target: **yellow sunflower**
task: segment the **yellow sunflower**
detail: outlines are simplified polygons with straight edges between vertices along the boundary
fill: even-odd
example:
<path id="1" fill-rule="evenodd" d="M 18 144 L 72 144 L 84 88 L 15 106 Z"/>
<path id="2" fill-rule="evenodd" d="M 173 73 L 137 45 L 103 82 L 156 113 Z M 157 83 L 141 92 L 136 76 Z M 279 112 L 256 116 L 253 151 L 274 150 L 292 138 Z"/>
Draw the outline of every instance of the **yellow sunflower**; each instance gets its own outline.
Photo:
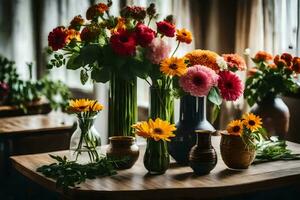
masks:
<path id="1" fill-rule="evenodd" d="M 184 58 L 170 57 L 172 58 L 167 58 L 162 61 L 160 65 L 160 71 L 169 76 L 181 76 L 185 73 L 187 69 L 187 65 Z"/>
<path id="2" fill-rule="evenodd" d="M 243 131 L 243 122 L 240 120 L 234 120 L 230 122 L 227 126 L 227 132 L 232 135 L 236 135 L 238 136 L 242 135 Z"/>
<path id="3" fill-rule="evenodd" d="M 263 126 L 261 126 L 262 124 L 262 119 L 258 116 L 257 116 L 252 113 L 247 113 L 249 114 L 244 114 L 243 117 L 243 122 L 245 126 L 253 132 L 253 131 L 257 131 L 257 130 Z"/>
<path id="4" fill-rule="evenodd" d="M 91 102 L 91 100 L 85 99 L 78 99 L 74 100 L 70 100 L 69 103 L 69 107 L 71 111 L 80 112 L 85 112 L 89 111 L 89 107 Z"/>
<path id="5" fill-rule="evenodd" d="M 156 141 L 162 140 L 169 141 L 170 141 L 169 137 L 175 137 L 174 133 L 172 132 L 176 130 L 176 128 L 174 124 L 170 124 L 169 122 L 161 120 L 162 119 L 158 118 L 154 121 L 151 119 L 149 119 L 149 125 L 151 132 L 151 138 L 152 138 Z"/>
<path id="6" fill-rule="evenodd" d="M 144 121 L 137 123 L 133 125 L 132 124 L 132 128 L 134 128 L 136 132 L 135 133 L 136 135 L 146 138 L 150 138 L 151 134 L 150 134 L 151 132 L 150 127 L 147 121 Z"/>
<path id="7" fill-rule="evenodd" d="M 97 101 L 96 100 L 92 100 L 91 102 L 90 100 L 89 110 L 93 112 L 97 112 L 103 110 L 104 106 Z"/>
<path id="8" fill-rule="evenodd" d="M 174 124 L 170 124 L 169 122 L 161 120 L 162 119 L 158 118 L 154 121 L 151 119 L 150 118 L 148 122 L 146 121 L 144 121 L 133 125 L 132 127 L 135 129 L 136 129 L 136 134 L 142 137 L 147 138 L 151 138 L 157 141 L 161 140 L 170 141 L 169 137 L 175 137 L 175 135 L 173 133 L 176 129 Z"/>
<path id="9" fill-rule="evenodd" d="M 190 44 L 192 41 L 192 36 L 191 32 L 184 28 L 180 30 L 177 30 L 176 33 L 176 40 L 184 43 Z"/>
<path id="10" fill-rule="evenodd" d="M 185 55 L 185 57 L 187 57 L 191 66 L 196 65 L 203 65 L 217 71 L 219 70 L 219 67 L 217 63 L 217 57 L 220 56 L 216 53 L 212 51 L 207 50 L 203 50 L 197 49 L 199 50 L 194 50 Z"/>

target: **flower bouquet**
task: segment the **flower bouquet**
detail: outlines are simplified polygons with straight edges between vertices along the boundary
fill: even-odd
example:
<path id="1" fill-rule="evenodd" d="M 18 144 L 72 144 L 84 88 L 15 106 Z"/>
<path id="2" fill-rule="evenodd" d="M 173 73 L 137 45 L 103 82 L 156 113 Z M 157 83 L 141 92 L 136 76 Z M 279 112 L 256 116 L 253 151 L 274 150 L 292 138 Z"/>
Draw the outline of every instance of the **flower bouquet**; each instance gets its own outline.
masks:
<path id="1" fill-rule="evenodd" d="M 120 134 L 125 135 L 131 135 L 132 131 L 131 124 L 135 123 L 137 115 L 136 94 L 136 77 L 144 79 L 151 78 L 153 88 L 161 90 L 167 90 L 172 89 L 171 84 L 171 79 L 162 74 L 160 69 L 168 73 L 164 66 L 171 66 L 179 73 L 183 73 L 182 66 L 184 67 L 183 60 L 174 58 L 164 61 L 161 67 L 159 65 L 163 59 L 167 58 L 170 52 L 170 47 L 162 38 L 174 37 L 176 31 L 172 16 L 168 16 L 164 20 L 156 22 L 156 30 L 149 28 L 153 20 L 157 19 L 158 14 L 156 13 L 155 4 L 151 4 L 147 8 L 135 6 L 127 6 L 122 9 L 118 17 L 110 15 L 110 8 L 113 3 L 109 0 L 107 4 L 101 3 L 91 6 L 86 12 L 86 19 L 79 15 L 74 18 L 67 27 L 59 26 L 49 33 L 48 39 L 51 50 L 54 51 L 54 58 L 50 60 L 48 68 L 64 66 L 65 64 L 67 69 L 76 70 L 80 69 L 80 79 L 83 84 L 87 82 L 90 76 L 93 81 L 105 83 L 110 80 L 109 115 L 109 121 L 114 123 L 109 123 L 109 134 L 112 135 Z M 183 29 L 177 31 L 178 49 L 180 42 L 191 43 L 191 35 L 187 30 Z M 172 105 L 169 95 L 158 97 L 152 96 L 156 102 L 154 105 Z M 159 112 L 160 106 L 152 106 L 152 113 Z M 168 116 L 161 116 L 164 118 L 169 118 L 173 111 L 171 110 Z"/>
<path id="2" fill-rule="evenodd" d="M 103 109 L 103 105 L 98 102 L 94 100 L 82 99 L 78 99 L 69 101 L 69 109 L 68 107 L 69 112 L 77 115 L 78 122 L 77 123 L 77 128 L 73 134 L 71 138 L 70 145 L 71 154 L 75 155 L 75 162 L 82 153 L 88 153 L 89 158 L 91 162 L 98 161 L 100 157 L 99 156 L 96 148 L 101 145 L 101 140 L 100 135 L 97 131 L 94 126 L 94 121 L 96 118 L 98 113 Z"/>
<path id="3" fill-rule="evenodd" d="M 147 144 L 145 153 L 144 158 L 144 164 L 146 168 L 150 174 L 163 174 L 168 169 L 170 161 L 167 145 L 166 141 L 170 141 L 170 138 L 175 136 L 173 133 L 176 129 L 174 124 L 170 124 L 169 122 L 161 120 L 162 119 L 158 118 L 154 121 L 150 118 L 149 121 L 144 121 L 133 125 L 132 127 L 136 130 L 136 134 L 147 139 Z"/>
<path id="4" fill-rule="evenodd" d="M 284 53 L 281 55 L 277 55 L 273 58 L 271 54 L 260 50 L 252 59 L 256 66 L 250 69 L 248 75 L 244 95 L 249 105 L 254 107 L 250 111 L 261 116 L 265 125 L 265 127 L 270 135 L 275 135 L 284 138 L 288 132 L 289 126 L 289 109 L 279 96 L 285 94 L 298 92 L 299 86 L 295 78 L 300 72 L 300 58 L 294 57 L 288 53 Z"/>

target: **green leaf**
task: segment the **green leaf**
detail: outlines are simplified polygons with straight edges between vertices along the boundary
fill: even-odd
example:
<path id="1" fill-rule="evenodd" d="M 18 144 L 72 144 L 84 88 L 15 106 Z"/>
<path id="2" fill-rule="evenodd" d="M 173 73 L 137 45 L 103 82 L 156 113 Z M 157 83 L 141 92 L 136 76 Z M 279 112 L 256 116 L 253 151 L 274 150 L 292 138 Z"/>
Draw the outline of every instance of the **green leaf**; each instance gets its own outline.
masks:
<path id="1" fill-rule="evenodd" d="M 208 95 L 208 97 L 209 101 L 216 105 L 220 106 L 222 103 L 222 99 L 220 95 L 219 90 L 215 87 L 213 87 L 210 91 Z"/>
<path id="2" fill-rule="evenodd" d="M 91 73 L 91 77 L 94 81 L 98 82 L 105 83 L 110 80 L 110 76 L 111 72 L 110 72 L 108 67 L 103 67 L 101 69 L 97 68 L 94 68 Z"/>
<path id="3" fill-rule="evenodd" d="M 78 53 L 74 53 L 69 59 L 66 66 L 67 69 L 76 70 L 83 66 L 83 65 L 78 58 L 79 54 Z"/>
<path id="4" fill-rule="evenodd" d="M 86 70 L 84 69 L 83 68 L 80 72 L 80 78 L 81 82 L 83 85 L 88 81 L 89 77 L 89 76 Z"/>
<path id="5" fill-rule="evenodd" d="M 220 112 L 220 106 L 219 106 L 215 104 L 214 104 L 212 112 L 211 121 L 211 123 L 214 123 L 216 120 Z"/>

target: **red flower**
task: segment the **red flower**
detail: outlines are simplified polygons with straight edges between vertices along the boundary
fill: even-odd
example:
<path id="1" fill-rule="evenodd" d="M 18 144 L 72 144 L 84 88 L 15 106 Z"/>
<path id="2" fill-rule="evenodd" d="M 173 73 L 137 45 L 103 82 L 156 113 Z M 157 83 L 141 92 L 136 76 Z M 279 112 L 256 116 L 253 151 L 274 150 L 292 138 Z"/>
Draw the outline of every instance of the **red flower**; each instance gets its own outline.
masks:
<path id="1" fill-rule="evenodd" d="M 63 48 L 67 43 L 68 35 L 66 30 L 65 27 L 61 26 L 59 26 L 51 31 L 48 36 L 48 46 L 50 46 L 54 52 L 55 51 L 56 51 Z"/>
<path id="2" fill-rule="evenodd" d="M 88 26 L 86 27 L 81 31 L 80 36 L 81 40 L 84 41 L 88 42 L 90 41 L 94 41 L 96 39 L 100 32 L 99 28 L 94 26 Z"/>
<path id="3" fill-rule="evenodd" d="M 107 11 L 109 9 L 107 5 L 103 3 L 98 3 L 100 4 L 93 5 L 90 7 L 88 9 L 86 13 L 86 18 L 89 20 L 91 20 L 99 16 L 103 15 L 103 13 Z"/>
<path id="4" fill-rule="evenodd" d="M 136 48 L 136 42 L 135 35 L 126 31 L 121 31 L 111 36 L 110 40 L 111 46 L 114 52 L 119 55 L 124 56 L 134 55 Z"/>
<path id="5" fill-rule="evenodd" d="M 291 66 L 293 58 L 291 54 L 287 53 L 283 53 L 281 56 L 281 60 L 282 59 L 286 62 L 287 66 Z"/>
<path id="6" fill-rule="evenodd" d="M 168 37 L 174 37 L 175 35 L 175 25 L 169 22 L 166 21 L 163 21 L 155 23 L 157 24 L 157 31 L 162 34 Z"/>
<path id="7" fill-rule="evenodd" d="M 292 70 L 296 72 L 295 73 L 299 74 L 300 72 L 300 58 L 298 57 L 294 57 L 292 63 L 293 61 Z"/>
<path id="8" fill-rule="evenodd" d="M 0 82 L 0 101 L 2 98 L 2 100 L 8 96 L 10 89 L 9 85 L 8 84 L 4 82 Z"/>
<path id="9" fill-rule="evenodd" d="M 152 30 L 152 29 L 145 25 L 141 23 L 139 23 L 136 27 L 136 37 L 138 44 L 142 46 L 142 47 L 146 47 L 147 46 L 151 43 L 155 36 L 155 31 Z"/>
<path id="10" fill-rule="evenodd" d="M 145 9 L 144 7 L 136 6 L 127 6 L 123 8 L 122 8 L 121 12 L 121 16 L 125 18 L 131 18 L 138 21 L 141 21 L 145 19 L 146 15 L 147 14 Z"/>
<path id="11" fill-rule="evenodd" d="M 218 86 L 218 87 L 220 90 L 222 98 L 228 101 L 234 101 L 236 100 L 242 95 L 243 91 L 243 86 L 241 81 L 237 75 L 232 72 L 228 71 L 222 71 L 219 73 Z"/>

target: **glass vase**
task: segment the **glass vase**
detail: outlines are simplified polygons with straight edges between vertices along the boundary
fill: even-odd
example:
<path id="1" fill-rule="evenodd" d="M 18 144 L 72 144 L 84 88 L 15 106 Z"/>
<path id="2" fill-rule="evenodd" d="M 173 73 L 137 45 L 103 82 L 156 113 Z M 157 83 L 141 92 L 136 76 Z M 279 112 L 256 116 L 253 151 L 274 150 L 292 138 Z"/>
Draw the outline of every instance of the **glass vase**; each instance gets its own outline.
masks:
<path id="1" fill-rule="evenodd" d="M 110 82 L 109 105 L 109 136 L 133 136 L 133 130 L 131 126 L 137 121 L 137 79 L 129 80 L 125 80 L 116 75 L 112 75 Z"/>
<path id="2" fill-rule="evenodd" d="M 188 95 L 184 95 L 180 100 L 180 115 L 179 122 L 176 123 L 176 127 L 175 136 L 169 144 L 169 151 L 171 155 L 176 161 L 178 163 L 182 165 L 189 165 L 189 153 L 191 149 L 196 143 L 197 137 L 196 130 L 204 130 L 215 131 L 214 127 L 210 124 L 206 117 L 206 97 L 196 97 Z"/>
<path id="3" fill-rule="evenodd" d="M 86 158 L 89 158 L 89 162 L 93 162 L 98 160 L 99 159 L 99 155 L 97 151 L 97 147 L 101 146 L 101 140 L 100 135 L 97 131 L 94 126 L 94 122 L 96 118 L 96 116 L 88 118 L 84 118 L 78 117 L 77 128 L 73 134 L 71 138 L 70 144 L 71 158 L 73 160 L 81 162 L 86 162 Z"/>
<path id="4" fill-rule="evenodd" d="M 150 118 L 154 119 L 159 118 L 163 120 L 165 120 L 171 123 L 174 123 L 174 99 L 171 93 L 171 89 L 168 89 L 156 87 L 151 86 L 153 87 L 150 87 Z"/>
<path id="5" fill-rule="evenodd" d="M 156 175 L 160 174 L 164 174 L 167 169 L 169 168 L 170 158 L 167 147 L 167 142 L 162 140 L 156 141 L 152 139 L 148 139 L 147 142 L 146 150 L 144 156 L 144 165 L 150 174 Z"/>

